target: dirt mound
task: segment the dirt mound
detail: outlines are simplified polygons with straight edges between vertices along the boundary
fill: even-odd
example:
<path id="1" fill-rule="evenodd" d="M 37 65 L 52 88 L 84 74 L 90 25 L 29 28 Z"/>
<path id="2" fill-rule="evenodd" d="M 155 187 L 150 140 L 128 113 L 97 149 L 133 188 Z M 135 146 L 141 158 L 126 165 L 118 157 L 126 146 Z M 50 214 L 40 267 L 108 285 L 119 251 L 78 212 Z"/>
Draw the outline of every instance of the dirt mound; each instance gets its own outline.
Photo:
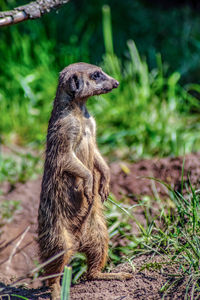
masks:
<path id="1" fill-rule="evenodd" d="M 86 300 L 84 299 L 91 300 L 95 299 L 102 300 L 106 299 L 113 300 L 123 300 L 121 299 L 130 300 L 137 299 L 142 300 L 146 299 L 151 300 L 157 300 L 162 298 L 162 294 L 160 292 L 161 287 L 164 285 L 167 279 L 167 275 L 170 271 L 172 273 L 176 270 L 170 266 L 168 268 L 164 268 L 162 273 L 158 270 L 154 270 L 153 268 L 149 270 L 148 269 L 140 270 L 144 263 L 150 262 L 148 256 L 143 256 L 135 258 L 133 262 L 135 270 L 133 270 L 132 266 L 128 263 L 120 265 L 114 269 L 117 273 L 123 271 L 133 273 L 133 277 L 131 280 L 123 281 L 124 282 L 113 280 L 115 281 L 88 281 L 79 283 L 72 287 L 70 296 L 72 300 Z M 176 286 L 176 294 L 174 294 L 174 289 L 169 295 L 164 298 L 166 299 L 184 299 L 184 293 L 182 287 L 179 291 L 179 286 Z M 161 263 L 161 257 L 155 257 L 151 262 L 157 263 Z"/>
<path id="2" fill-rule="evenodd" d="M 70 290 L 70 299 L 73 300 L 103 300 L 107 299 L 112 300 L 120 300 L 124 299 L 131 300 L 137 299 L 142 300 L 146 299 L 151 300 L 158 300 L 162 298 L 160 290 L 168 278 L 168 274 L 175 272 L 175 267 L 170 266 L 163 269 L 162 274 L 159 270 L 155 270 L 153 267 L 149 270 L 140 268 L 149 262 L 148 256 L 142 256 L 134 259 L 133 263 L 134 263 L 133 267 L 127 263 L 120 265 L 114 269 L 115 272 L 119 272 L 123 271 L 133 273 L 133 278 L 126 281 L 118 281 L 114 280 L 110 281 L 86 281 L 82 280 L 79 284 L 73 285 Z M 18 295 L 26 297 L 29 299 L 34 300 L 50 299 L 50 294 L 48 288 L 32 289 L 26 289 L 22 287 L 16 288 L 12 288 L 0 283 L 0 288 L 4 286 L 4 295 L 11 295 L 11 300 L 18 300 L 19 298 L 13 295 Z M 169 300 L 184 299 L 184 293 L 183 286 L 176 285 L 172 290 L 164 299 Z M 158 264 L 163 262 L 161 257 L 155 257 L 150 261 Z"/>
<path id="3" fill-rule="evenodd" d="M 8 184 L 2 185 L 3 195 L 0 196 L 0 201 L 13 200 L 20 202 L 20 209 L 15 212 L 11 222 L 4 225 L 1 230 L 0 241 L 0 283 L 0 291 L 17 278 L 26 274 L 35 267 L 38 261 L 36 239 L 37 219 L 37 211 L 39 202 L 39 198 L 41 179 L 39 179 L 22 184 L 17 184 L 14 190 L 10 191 Z M 181 187 L 181 175 L 183 162 L 183 158 L 170 158 L 147 160 L 143 160 L 134 164 L 116 163 L 111 164 L 111 189 L 118 199 L 124 196 L 129 197 L 133 204 L 137 202 L 138 196 L 155 194 L 155 186 L 158 193 L 164 198 L 167 194 L 166 189 L 161 185 L 157 183 L 154 185 L 151 180 L 140 177 L 156 177 L 172 185 L 176 189 L 180 191 Z M 147 271 L 143 272 L 139 271 L 143 258 L 138 258 L 133 262 L 137 270 L 132 280 L 124 282 L 114 281 L 111 282 L 99 281 L 86 282 L 75 285 L 71 290 L 71 299 L 149 299 L 160 299 L 159 290 L 166 280 L 165 276 L 159 272 Z M 200 182 L 200 166 L 199 161 L 200 157 L 200 153 L 185 156 L 184 179 L 188 184 L 188 173 L 190 176 L 190 180 L 195 188 L 199 188 Z M 49 295 L 48 290 L 34 289 L 36 290 L 18 289 L 11 290 L 6 288 L 2 293 L 17 294 L 33 299 L 48 299 Z M 127 269 L 131 272 L 131 265 L 121 265 L 116 269 Z M 138 212 L 141 223 L 144 218 L 144 214 L 142 211 Z M 181 291 L 176 290 L 176 295 L 180 297 Z M 37 282 L 31 287 L 36 287 Z M 172 299 L 177 299 L 174 294 Z M 13 295 L 10 299 L 16 299 Z"/>
<path id="4" fill-rule="evenodd" d="M 187 183 L 189 187 L 189 179 L 195 189 L 200 186 L 200 153 L 196 153 L 185 156 L 187 157 L 179 157 L 171 158 L 169 157 L 161 159 L 143 160 L 133 164 L 119 163 L 115 163 L 111 164 L 112 175 L 111 180 L 111 189 L 114 194 L 119 198 L 123 197 L 123 195 L 128 196 L 133 199 L 137 200 L 137 197 L 143 195 L 151 195 L 155 194 L 155 187 L 156 185 L 156 190 L 162 197 L 167 195 L 168 193 L 165 187 L 161 184 L 143 177 L 151 177 L 156 178 L 163 181 L 173 187 L 177 191 L 181 192 L 181 180 L 183 164 L 184 162 L 184 168 L 183 177 L 184 183 Z"/>
<path id="5" fill-rule="evenodd" d="M 37 245 L 35 241 L 36 236 L 37 224 L 37 213 L 39 201 L 40 188 L 41 180 L 39 179 L 37 180 L 28 182 L 24 184 L 17 184 L 16 188 L 12 192 L 6 193 L 2 196 L 0 198 L 1 201 L 10 200 L 19 201 L 20 207 L 14 214 L 13 218 L 10 223 L 4 225 L 2 229 L 0 251 L 0 270 L 4 275 L 6 277 L 10 278 L 10 276 L 17 278 L 26 274 L 35 267 L 38 260 L 37 251 Z"/>

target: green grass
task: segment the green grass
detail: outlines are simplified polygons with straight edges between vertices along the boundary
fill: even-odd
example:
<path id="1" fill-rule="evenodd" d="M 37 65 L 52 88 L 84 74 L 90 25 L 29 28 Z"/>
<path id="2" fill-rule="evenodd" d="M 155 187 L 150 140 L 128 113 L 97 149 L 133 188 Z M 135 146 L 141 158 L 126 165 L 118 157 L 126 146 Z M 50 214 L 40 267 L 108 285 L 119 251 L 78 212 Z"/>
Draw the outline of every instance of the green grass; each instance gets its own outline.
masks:
<path id="1" fill-rule="evenodd" d="M 10 155 L 0 154 L 0 183 L 4 182 L 5 181 L 9 182 L 11 186 L 11 190 L 15 185 L 16 183 L 21 182 L 19 183 L 24 183 L 29 179 L 33 179 L 37 177 L 37 175 L 41 173 L 42 165 L 41 158 L 38 156 L 30 154 L 32 153 L 23 154 L 18 151 L 16 151 Z"/>
<path id="2" fill-rule="evenodd" d="M 107 51 L 103 58 L 102 66 L 104 70 L 115 78 L 120 82 L 119 88 L 108 95 L 93 99 L 90 102 L 91 109 L 97 120 L 98 126 L 98 139 L 100 146 L 106 155 L 113 156 L 113 153 L 125 158 L 132 160 L 143 157 L 174 155 L 182 155 L 189 152 L 198 150 L 200 146 L 199 131 L 199 114 L 195 113 L 195 109 L 198 111 L 200 107 L 199 101 L 187 92 L 192 89 L 199 90 L 199 85 L 183 87 L 179 83 L 181 78 L 180 74 L 176 72 L 170 74 L 163 63 L 160 54 L 156 55 L 157 61 L 157 67 L 150 71 L 146 60 L 140 56 L 134 41 L 130 40 L 127 43 L 128 52 L 126 53 L 127 59 L 124 64 L 113 52 L 111 30 L 107 29 L 110 17 L 108 8 L 106 5 L 103 9 L 103 23 L 105 47 Z"/>
<path id="3" fill-rule="evenodd" d="M 146 205 L 143 207 L 146 218 L 146 226 L 138 226 L 140 233 L 138 236 L 132 236 L 124 230 L 122 231 L 121 236 L 126 236 L 129 243 L 123 251 L 129 258 L 131 261 L 135 257 L 142 254 L 146 254 L 150 257 L 149 262 L 144 264 L 141 269 L 157 270 L 161 270 L 170 265 L 170 264 L 176 266 L 177 272 L 168 275 L 168 280 L 165 285 L 161 288 L 160 292 L 163 297 L 168 294 L 173 287 L 177 285 L 181 285 L 185 286 L 185 299 L 194 299 L 195 294 L 199 292 L 200 272 L 199 270 L 200 266 L 200 210 L 199 206 L 200 202 L 199 191 L 195 191 L 191 185 L 188 188 L 187 196 L 174 191 L 168 185 L 171 208 L 169 206 L 166 202 L 159 201 L 155 199 L 151 199 L 152 203 L 157 202 L 158 207 L 157 215 L 153 217 L 148 212 L 148 205 L 141 200 L 140 204 Z M 125 215 L 130 217 L 131 209 L 126 207 L 123 203 L 120 203 L 121 209 L 126 210 Z M 160 264 L 153 261 L 154 255 L 163 257 L 162 261 Z M 128 221 L 126 225 L 128 227 Z"/>
<path id="4" fill-rule="evenodd" d="M 7 199 L 5 200 L 0 202 L 0 227 L 2 227 L 5 223 L 6 222 L 11 221 L 13 217 L 15 211 L 19 211 L 20 207 L 20 201 L 11 200 L 7 200 Z M 1 229 L 0 232 L 1 234 Z"/>
<path id="5" fill-rule="evenodd" d="M 178 71 L 170 73 L 162 59 L 160 54 L 156 55 L 157 66 L 151 71 L 145 58 L 141 57 L 133 40 L 127 41 L 126 60 L 117 57 L 114 51 L 110 13 L 109 6 L 103 6 L 103 25 L 104 41 L 106 52 L 102 59 L 101 67 L 120 82 L 119 88 L 108 94 L 90 99 L 88 103 L 89 109 L 96 119 L 98 131 L 98 142 L 102 152 L 111 158 L 118 157 L 133 160 L 143 157 L 174 155 L 179 155 L 198 150 L 200 146 L 199 131 L 199 112 L 200 108 L 199 101 L 188 92 L 200 90 L 200 84 L 188 84 L 184 87 L 180 85 L 181 76 Z M 36 43 L 23 33 L 19 33 L 15 26 L 13 30 L 8 32 L 13 44 L 7 52 L 7 43 L 0 43 L 0 51 L 2 55 L 0 70 L 3 75 L 0 79 L 0 95 L 1 117 L 0 130 L 1 140 L 5 143 L 16 143 L 20 145 L 27 145 L 37 148 L 44 148 L 45 136 L 56 88 L 59 69 L 60 65 L 64 66 L 79 60 L 87 60 L 87 53 L 80 58 L 80 53 L 74 50 L 73 45 L 68 45 L 69 49 L 60 54 L 60 62 L 57 63 L 55 54 L 56 48 L 55 42 L 49 40 L 44 28 L 40 33 L 42 42 Z M 72 52 L 71 56 L 67 54 L 71 46 Z M 33 23 L 34 30 L 40 30 Z"/>
<path id="6" fill-rule="evenodd" d="M 64 269 L 64 273 L 62 281 L 61 298 L 61 300 L 69 300 L 70 298 L 70 293 L 71 277 L 72 271 L 71 267 L 66 267 L 65 265 Z"/>
<path id="7" fill-rule="evenodd" d="M 28 298 L 26 298 L 26 297 L 15 294 L 11 294 L 12 297 L 16 297 L 20 299 L 28 300 Z"/>
<path id="8" fill-rule="evenodd" d="M 123 1 L 115 0 L 96 0 L 94 5 L 94 0 L 78 0 L 70 2 L 57 11 L 47 15 L 40 19 L 33 22 L 24 22 L 15 26 L 17 30 L 21 35 L 25 34 L 39 46 L 43 38 L 43 32 L 45 31 L 49 42 L 55 42 L 55 50 L 53 54 L 55 57 L 55 64 L 60 67 L 65 57 L 71 57 L 78 52 L 82 61 L 87 56 L 92 63 L 99 63 L 104 50 L 102 37 L 101 18 L 101 6 L 105 4 L 109 4 L 112 10 L 113 22 L 113 33 L 115 49 L 117 55 L 124 58 L 126 55 L 126 48 L 125 44 L 127 39 L 134 39 L 142 56 L 146 55 L 150 68 L 155 67 L 155 53 L 161 52 L 164 60 L 169 66 L 171 71 L 178 70 L 184 77 L 187 82 L 198 82 L 199 76 L 199 54 L 200 42 L 199 21 L 200 17 L 197 10 L 192 10 L 190 5 L 177 5 L 177 2 L 170 3 L 168 9 L 160 3 L 156 6 L 155 1 L 151 1 L 151 6 L 148 1 L 132 0 Z M 9 31 L 12 31 L 13 27 L 7 27 L 0 30 L 1 43 L 7 42 L 7 53 L 14 45 L 12 39 L 9 35 Z M 1 9 L 7 10 L 27 2 L 26 0 L 13 0 L 11 1 L 1 0 Z M 32 55 L 34 54 L 34 47 L 33 47 Z M 118 21 L 123 18 L 123 22 Z M 51 68 L 56 68 L 53 64 Z"/>
<path id="9" fill-rule="evenodd" d="M 80 60 L 79 52 L 75 51 L 73 45 L 66 47 L 64 51 L 59 54 L 59 58 L 62 62 L 62 67 L 59 68 L 58 58 L 55 57 L 56 47 L 55 42 L 49 40 L 46 32 L 43 27 L 39 28 L 33 21 L 31 37 L 25 33 L 19 32 L 15 26 L 7 34 L 7 39 L 8 37 L 12 40 L 12 44 L 7 51 L 8 45 L 6 42 L 0 44 L 1 61 L 0 70 L 2 75 L 0 78 L 0 105 L 2 114 L 1 118 L 0 131 L 1 142 L 5 142 L 14 144 L 30 146 L 36 148 L 40 147 L 44 148 L 45 139 L 48 121 L 52 107 L 52 103 L 55 95 L 59 72 L 63 68 L 69 64 Z M 40 42 L 35 41 L 33 32 L 37 35 L 40 30 Z M 83 60 L 87 60 L 87 56 L 83 56 Z"/>

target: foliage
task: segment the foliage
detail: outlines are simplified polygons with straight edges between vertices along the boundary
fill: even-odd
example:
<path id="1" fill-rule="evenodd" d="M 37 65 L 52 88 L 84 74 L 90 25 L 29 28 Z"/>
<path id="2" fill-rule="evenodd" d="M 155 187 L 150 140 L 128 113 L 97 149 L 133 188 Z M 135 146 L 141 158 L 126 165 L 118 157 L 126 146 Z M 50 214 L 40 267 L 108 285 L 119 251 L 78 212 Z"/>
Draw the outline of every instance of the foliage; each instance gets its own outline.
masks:
<path id="1" fill-rule="evenodd" d="M 3 156 L 0 155 L 0 183 L 4 181 L 10 182 L 9 183 L 13 186 L 18 182 L 25 183 L 28 179 L 33 178 L 39 173 L 41 172 L 40 158 L 37 156 L 32 155 L 31 153 L 23 154 L 16 152 L 15 155 Z"/>
<path id="2" fill-rule="evenodd" d="M 81 253 L 76 253 L 73 258 L 72 261 L 71 266 L 72 264 L 72 272 L 73 276 L 72 279 L 72 283 L 76 283 L 85 272 L 86 272 L 87 268 L 87 264 L 85 255 Z"/>
<path id="3" fill-rule="evenodd" d="M 16 297 L 20 299 L 28 300 L 29 299 L 25 297 L 20 295 L 15 294 L 11 294 L 12 297 Z M 6 296 L 7 296 L 7 295 L 6 294 Z M 9 297 L 9 296 L 8 295 L 8 297 Z"/>
<path id="4" fill-rule="evenodd" d="M 162 262 L 159 266 L 151 262 L 151 257 L 148 263 L 144 264 L 143 269 L 148 268 L 157 268 L 162 269 L 166 265 L 173 264 L 178 267 L 177 273 L 172 274 L 168 274 L 169 281 L 162 287 L 160 292 L 163 294 L 163 298 L 169 292 L 171 288 L 179 284 L 186 285 L 185 299 L 193 299 L 195 294 L 198 289 L 198 281 L 200 278 L 199 266 L 200 252 L 200 237 L 199 239 L 200 231 L 199 221 L 200 213 L 199 204 L 200 202 L 199 191 L 195 191 L 192 186 L 188 187 L 188 194 L 185 196 L 175 191 L 163 182 L 160 183 L 164 184 L 169 190 L 170 200 L 172 205 L 171 206 L 164 204 L 157 198 L 157 203 L 160 207 L 159 211 L 162 212 L 156 216 L 158 217 L 153 217 L 147 213 L 146 228 L 140 227 L 142 236 L 133 238 L 131 243 L 129 245 L 129 251 L 132 251 L 132 255 L 130 259 L 132 259 L 139 254 L 151 254 L 152 260 L 154 255 L 164 256 Z M 144 210 L 148 210 L 144 206 Z"/>
<path id="5" fill-rule="evenodd" d="M 173 155 L 182 155 L 186 152 L 190 152 L 199 149 L 198 118 L 197 114 L 190 115 L 188 109 L 194 106 L 199 107 L 199 102 L 188 94 L 178 83 L 180 77 L 179 73 L 176 72 L 167 77 L 163 73 L 163 67 L 158 55 L 159 63 L 159 68 L 149 72 L 146 62 L 141 60 L 133 41 L 129 41 L 128 45 L 130 53 L 130 59 L 122 70 L 121 66 L 121 62 L 117 57 L 108 54 L 104 58 L 104 63 L 106 71 L 111 74 L 120 81 L 120 85 L 118 89 L 106 97 L 101 97 L 100 101 L 94 103 L 92 108 L 96 118 L 99 123 L 99 143 L 104 146 L 105 154 L 112 153 L 116 148 L 119 154 L 120 148 L 124 153 L 129 155 L 129 159 L 158 155 L 160 156 Z"/>
<path id="6" fill-rule="evenodd" d="M 11 200 L 5 200 L 0 202 L 0 228 L 7 220 L 7 222 L 12 220 L 14 213 L 14 212 L 19 210 L 20 208 L 20 203 L 19 201 Z"/>
<path id="7" fill-rule="evenodd" d="M 199 91 L 199 84 L 187 85 L 184 89 L 179 82 L 181 77 L 178 71 L 170 73 L 162 62 L 161 56 L 157 55 L 157 67 L 150 71 L 146 60 L 140 57 L 134 41 L 128 41 L 128 51 L 124 62 L 113 53 L 111 20 L 107 11 L 109 6 L 104 6 L 103 17 L 105 47 L 107 52 L 103 57 L 102 68 L 121 82 L 118 89 L 107 95 L 89 100 L 89 108 L 97 120 L 98 128 L 98 143 L 105 154 L 115 155 L 133 160 L 139 157 L 173 155 L 178 155 L 197 150 L 199 146 L 199 136 L 198 132 L 199 126 L 199 101 L 188 93 L 188 90 Z M 0 43 L 0 51 L 2 55 L 0 70 L 3 75 L 0 79 L 0 103 L 2 111 L 0 129 L 3 142 L 13 142 L 23 145 L 28 144 L 34 147 L 44 147 L 44 143 L 47 125 L 57 82 L 57 73 L 60 65 L 64 66 L 81 59 L 88 62 L 88 48 L 85 43 L 85 53 L 77 51 L 76 44 L 71 40 L 70 44 L 65 46 L 63 51 L 59 52 L 59 58 L 55 55 L 57 47 L 55 40 L 49 40 L 46 30 L 38 27 L 37 23 L 32 23 L 32 29 L 35 34 L 32 41 L 26 33 L 19 33 L 17 27 L 13 27 L 8 33 L 9 39 L 14 42 L 7 52 L 7 43 Z M 37 44 L 36 35 L 40 34 L 41 41 Z"/>
<path id="8" fill-rule="evenodd" d="M 177 70 L 183 75 L 185 80 L 190 81 L 197 81 L 199 72 L 199 47 L 200 43 L 199 24 L 199 12 L 194 10 L 188 5 L 176 6 L 176 2 L 185 2 L 183 1 L 168 2 L 167 8 L 163 5 L 163 1 L 156 5 L 156 1 L 150 1 L 134 0 L 136 1 L 128 0 L 124 1 L 114 0 L 94 0 L 76 0 L 69 3 L 56 12 L 45 16 L 40 20 L 32 21 L 23 23 L 16 26 L 17 30 L 21 34 L 26 36 L 39 46 L 43 38 L 43 32 L 44 30 L 50 42 L 55 41 L 55 50 L 54 54 L 56 63 L 61 69 L 63 66 L 63 61 L 59 58 L 64 56 L 70 56 L 78 52 L 83 59 L 86 53 L 89 60 L 93 63 L 99 63 L 104 50 L 101 23 L 101 6 L 106 3 L 111 7 L 113 18 L 113 30 L 116 52 L 118 56 L 125 57 L 126 46 L 125 45 L 126 40 L 134 39 L 139 49 L 139 52 L 147 57 L 150 67 L 154 68 L 156 64 L 155 57 L 155 53 L 161 52 L 164 60 L 168 63 L 172 72 Z M 12 38 L 8 33 L 13 30 L 13 26 L 9 28 L 1 29 L 1 42 L 5 42 L 11 49 L 14 45 Z M 1 0 L 1 9 L 6 10 L 28 2 L 25 0 Z M 34 54 L 34 46 L 32 50 Z M 118 21 L 123 19 L 123 22 Z"/>
<path id="9" fill-rule="evenodd" d="M 109 23 L 107 9 L 104 5 L 103 12 L 103 18 L 105 47 L 108 52 L 104 55 L 102 65 L 105 70 L 114 77 L 119 80 L 120 84 L 119 88 L 106 96 L 101 96 L 100 101 L 92 102 L 91 107 L 96 118 L 99 124 L 99 142 L 106 154 L 113 154 L 113 150 L 117 150 L 118 156 L 121 149 L 121 156 L 128 156 L 129 159 L 134 159 L 139 157 L 159 155 L 179 155 L 199 149 L 200 143 L 198 131 L 199 125 L 199 117 L 196 113 L 190 114 L 191 109 L 199 111 L 200 106 L 199 101 L 189 94 L 186 89 L 179 84 L 180 75 L 177 71 L 168 75 L 165 66 L 162 62 L 160 55 L 157 55 L 157 68 L 149 71 L 147 62 L 141 58 L 134 42 L 130 40 L 128 43 L 129 52 L 127 54 L 128 58 L 123 65 L 122 62 L 113 52 L 111 29 L 106 30 Z M 199 89 L 198 83 L 193 89 Z"/>

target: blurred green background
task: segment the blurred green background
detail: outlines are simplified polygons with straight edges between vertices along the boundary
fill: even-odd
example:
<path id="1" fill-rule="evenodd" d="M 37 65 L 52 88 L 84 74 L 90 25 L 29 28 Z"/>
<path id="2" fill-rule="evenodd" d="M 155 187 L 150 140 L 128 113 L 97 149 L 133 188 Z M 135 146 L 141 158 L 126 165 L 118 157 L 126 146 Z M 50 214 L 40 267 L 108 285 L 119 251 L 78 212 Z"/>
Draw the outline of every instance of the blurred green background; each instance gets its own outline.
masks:
<path id="1" fill-rule="evenodd" d="M 0 28 L 0 107 L 1 115 L 0 130 L 1 142 L 8 144 L 13 143 L 18 145 L 40 149 L 44 147 L 47 125 L 57 84 L 58 74 L 65 66 L 71 63 L 82 61 L 100 65 L 107 72 L 121 82 L 118 89 L 109 94 L 93 98 L 88 101 L 89 110 L 96 118 L 98 129 L 98 143 L 101 151 L 111 159 L 127 159 L 132 161 L 145 157 L 174 155 L 183 155 L 188 152 L 196 151 L 200 148 L 199 119 L 200 106 L 199 101 L 200 86 L 199 82 L 200 60 L 200 15 L 195 6 L 196 1 L 164 1 L 162 6 L 158 1 L 120 0 L 95 1 L 89 0 L 71 0 L 68 4 L 38 20 L 28 21 L 10 27 Z M 0 10 L 7 10 L 25 3 L 27 1 L 5 0 L 0 1 Z"/>

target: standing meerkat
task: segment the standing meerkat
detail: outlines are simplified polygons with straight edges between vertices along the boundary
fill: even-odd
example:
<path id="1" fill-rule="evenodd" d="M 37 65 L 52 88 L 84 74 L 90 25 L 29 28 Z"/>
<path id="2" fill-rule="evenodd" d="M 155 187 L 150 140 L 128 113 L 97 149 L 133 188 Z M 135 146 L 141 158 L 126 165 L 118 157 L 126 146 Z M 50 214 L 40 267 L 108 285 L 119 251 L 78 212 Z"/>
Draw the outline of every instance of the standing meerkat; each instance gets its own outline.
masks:
<path id="1" fill-rule="evenodd" d="M 48 127 L 45 164 L 38 216 L 38 241 L 41 260 L 44 262 L 63 251 L 65 253 L 44 267 L 45 275 L 60 274 L 68 263 L 75 252 L 85 253 L 88 265 L 87 279 L 124 280 L 133 277 L 128 273 L 102 273 L 101 271 L 106 262 L 108 249 L 108 234 L 103 212 L 103 202 L 107 199 L 109 192 L 110 171 L 97 147 L 95 121 L 89 114 L 85 105 L 87 100 L 91 96 L 107 93 L 118 87 L 119 83 L 96 66 L 84 63 L 75 63 L 65 68 L 60 74 L 58 86 L 51 116 Z M 60 275 L 50 279 L 49 284 L 52 291 L 52 299 L 60 299 Z"/>

